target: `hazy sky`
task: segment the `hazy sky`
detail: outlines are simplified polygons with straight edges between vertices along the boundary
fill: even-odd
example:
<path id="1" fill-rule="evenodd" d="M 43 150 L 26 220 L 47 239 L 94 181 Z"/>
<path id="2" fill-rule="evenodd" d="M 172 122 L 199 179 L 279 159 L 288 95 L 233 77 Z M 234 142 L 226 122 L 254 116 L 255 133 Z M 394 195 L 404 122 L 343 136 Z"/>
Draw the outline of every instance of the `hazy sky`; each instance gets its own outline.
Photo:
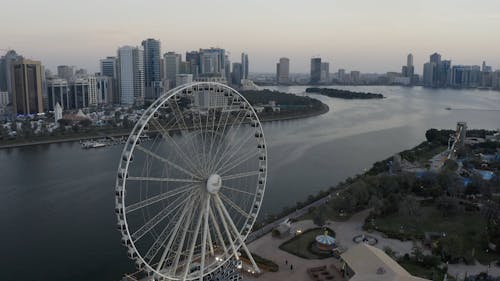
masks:
<path id="1" fill-rule="evenodd" d="M 117 47 L 123 45 L 140 45 L 142 39 L 151 37 L 162 40 L 162 52 L 173 51 L 184 53 L 202 47 L 219 46 L 231 52 L 231 61 L 239 60 L 240 52 L 248 52 L 251 72 L 274 72 L 277 60 L 283 56 L 290 57 L 291 72 L 309 72 L 309 58 L 317 55 L 330 62 L 334 72 L 339 68 L 369 72 L 400 71 L 401 65 L 406 63 L 406 53 L 413 53 L 417 72 L 421 74 L 423 62 L 435 51 L 441 53 L 444 59 L 452 59 L 453 64 L 481 64 L 483 60 L 494 67 L 500 69 L 500 0 L 494 0 L 284 0 L 181 0 L 177 1 L 159 0 L 132 1 L 128 0 L 0 0 L 0 49 L 12 48 L 26 57 L 42 60 L 43 64 L 52 69 L 61 64 L 75 65 L 97 72 L 99 58 L 116 54 Z"/>

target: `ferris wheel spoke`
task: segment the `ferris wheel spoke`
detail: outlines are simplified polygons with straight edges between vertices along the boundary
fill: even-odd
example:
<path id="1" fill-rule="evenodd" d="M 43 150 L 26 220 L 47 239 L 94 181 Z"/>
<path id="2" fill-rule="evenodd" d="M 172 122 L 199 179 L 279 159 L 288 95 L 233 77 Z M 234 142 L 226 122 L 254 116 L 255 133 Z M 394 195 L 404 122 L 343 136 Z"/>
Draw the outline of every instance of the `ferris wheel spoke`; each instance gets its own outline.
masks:
<path id="1" fill-rule="evenodd" d="M 217 150 L 212 158 L 213 159 L 211 163 L 210 162 L 210 167 L 213 171 L 213 168 L 217 165 L 213 163 L 215 163 L 218 155 L 221 150 L 222 146 L 223 148 L 222 141 L 222 137 L 219 141 L 218 145 Z M 237 115 L 234 119 L 232 123 L 230 128 L 232 129 L 235 122 L 236 121 L 237 121 L 240 115 L 243 111 L 239 110 Z M 225 153 L 224 153 L 230 145 L 229 144 L 226 148 L 226 150 L 222 150 L 221 156 L 220 158 L 222 159 Z M 244 120 L 245 116 L 245 114 L 243 114 L 243 117 L 240 122 L 238 126 L 238 129 L 241 124 L 242 120 Z M 227 119 L 224 128 L 224 133 L 227 126 Z M 227 143 L 232 144 L 232 140 Z"/>
<path id="2" fill-rule="evenodd" d="M 214 159 L 220 149 L 221 143 L 227 127 L 227 123 L 231 114 L 232 113 L 231 108 L 234 102 L 234 98 L 226 111 L 226 116 L 220 139 L 219 139 L 215 154 L 212 157 L 212 152 L 213 144 L 218 141 L 215 141 L 213 133 L 212 136 L 210 149 L 209 151 L 211 160 L 212 159 Z M 221 110 L 221 114 L 217 127 L 217 131 L 221 130 L 220 129 L 220 122 L 222 119 L 224 108 Z M 212 167 L 213 163 L 209 161 L 207 164 L 209 169 L 213 168 Z M 239 112 L 238 115 L 239 117 Z"/>
<path id="3" fill-rule="evenodd" d="M 198 185 L 190 184 L 189 184 L 188 185 L 184 185 L 172 190 L 154 196 L 130 205 L 126 207 L 126 213 L 130 213 L 142 208 L 169 198 L 176 195 L 190 191 L 199 186 Z"/>
<path id="4" fill-rule="evenodd" d="M 148 250 L 144 258 L 150 261 L 152 261 L 154 258 L 158 253 L 161 248 L 162 245 L 164 245 L 167 239 L 172 240 L 176 233 L 175 229 L 179 227 L 176 225 L 181 223 L 180 222 L 183 218 L 187 210 L 186 206 L 189 204 L 185 204 L 184 208 L 178 208 L 176 214 L 171 218 L 175 218 L 180 214 L 179 218 L 176 223 L 174 227 L 174 231 L 172 232 L 170 228 L 171 224 L 175 221 L 173 219 L 170 221 L 157 238 L 153 244 Z M 171 242 L 170 241 L 168 245 L 167 243 L 166 249 L 169 249 L 170 247 Z"/>
<path id="5" fill-rule="evenodd" d="M 140 145 L 136 145 L 136 148 L 141 151 L 151 156 L 152 157 L 157 159 L 177 169 L 178 170 L 187 174 L 194 178 L 198 178 L 198 176 L 190 172 L 184 168 L 172 162 L 165 158 L 160 156 L 148 149 Z"/>
<path id="6" fill-rule="evenodd" d="M 135 232 L 131 234 L 131 237 L 134 243 L 150 231 L 157 225 L 166 218 L 172 213 L 179 207 L 186 203 L 191 196 L 189 193 L 188 196 L 181 201 L 176 207 L 170 208 L 165 208 L 159 212 L 152 218 L 147 222 L 140 228 Z M 179 197 L 174 200 L 170 205 L 177 204 L 177 201 L 183 197 Z"/>
<path id="7" fill-rule="evenodd" d="M 218 208 L 222 209 L 223 215 L 227 216 L 222 220 L 228 219 L 227 220 L 228 222 L 234 232 L 238 234 L 236 236 L 240 242 L 241 247 L 242 246 L 251 262 L 255 270 L 255 271 L 260 272 L 260 270 L 258 267 L 251 254 L 238 231 L 235 225 L 223 203 L 220 197 L 219 197 L 217 193 L 215 197 L 216 197 L 215 201 L 218 206 L 221 206 Z"/>
<path id="8" fill-rule="evenodd" d="M 186 219 L 183 230 L 182 235 L 178 244 L 177 245 L 175 253 L 175 257 L 173 265 L 170 270 L 170 273 L 174 273 L 174 275 L 177 269 L 184 244 L 187 233 L 190 226 L 194 217 L 195 212 L 193 211 Z M 161 261 L 159 262 L 157 270 L 158 270 L 162 267 L 163 262 Z M 195 204 L 197 204 L 199 198 L 197 198 L 196 203 L 192 205 L 195 206 Z"/>
<path id="9" fill-rule="evenodd" d="M 177 106 L 175 107 L 179 115 L 175 114 L 175 109 L 173 110 L 174 114 L 174 117 L 176 118 L 178 125 L 179 123 L 179 128 L 182 134 L 183 130 L 184 132 L 183 134 L 187 135 L 189 132 L 189 128 L 187 124 L 183 113 L 181 110 L 179 105 L 177 101 L 173 100 L 175 101 L 173 103 Z M 196 151 L 196 145 L 193 140 L 193 138 L 190 138 L 191 148 L 193 152 Z M 171 106 L 172 108 L 172 103 L 169 99 L 169 103 Z M 191 123 L 193 123 L 192 127 L 194 128 L 194 122 Z M 182 129 L 182 125 L 184 125 L 184 129 Z"/>
<path id="10" fill-rule="evenodd" d="M 257 171 L 249 171 L 251 172 L 246 172 L 230 175 L 222 176 L 221 180 L 229 180 L 242 178 L 254 176 L 259 174 L 261 172 Z"/>
<path id="11" fill-rule="evenodd" d="M 186 163 L 193 171 L 197 171 L 200 175 L 202 174 L 198 166 L 194 164 L 186 154 L 180 147 L 174 139 L 170 136 L 168 131 L 163 128 L 159 122 L 154 119 L 150 119 L 153 120 L 152 124 L 159 130 L 163 138 L 164 138 L 174 145 L 173 146 L 176 152 L 181 156 L 180 159 L 182 159 L 184 163 Z"/>
<path id="12" fill-rule="evenodd" d="M 255 193 L 253 193 L 246 191 L 230 187 L 226 185 L 222 185 L 221 188 L 224 189 L 230 190 L 232 191 L 241 193 L 246 194 L 251 196 L 255 196 Z"/>
<path id="13" fill-rule="evenodd" d="M 223 199 L 226 203 L 239 213 L 246 218 L 250 218 L 251 217 L 250 214 L 249 214 L 240 207 L 226 196 L 224 194 L 220 193 L 219 192 L 219 197 Z"/>
<path id="14" fill-rule="evenodd" d="M 146 181 L 165 182 L 177 182 L 196 183 L 202 183 L 202 181 L 201 180 L 189 179 L 170 178 L 152 177 L 139 177 L 131 176 L 127 178 L 127 180 L 138 181 Z"/>
<path id="15" fill-rule="evenodd" d="M 232 160 L 233 158 L 237 156 L 237 155 L 250 139 L 252 139 L 252 135 L 251 135 L 244 140 L 236 145 L 228 146 L 225 151 L 219 158 L 216 165 L 215 166 L 215 170 L 220 169 L 218 168 L 222 167 Z M 253 149 L 251 152 L 255 152 Z M 233 149 L 236 147 L 235 151 Z M 226 155 L 230 154 L 229 155 L 229 156 Z"/>
<path id="16" fill-rule="evenodd" d="M 162 268 L 166 258 L 169 252 L 171 252 L 171 248 L 182 224 L 184 221 L 184 228 L 189 227 L 189 224 L 187 223 L 189 219 L 192 215 L 192 213 L 188 213 L 193 207 L 196 201 L 198 200 L 194 199 L 193 199 L 190 204 L 186 204 L 178 221 L 177 222 L 165 248 L 156 267 L 157 272 L 158 271 Z M 184 237 L 186 234 L 186 232 L 184 232 Z"/>
<path id="17" fill-rule="evenodd" d="M 224 175 L 225 174 L 244 163 L 252 158 L 256 157 L 258 152 L 251 150 L 244 155 L 236 159 L 232 159 L 232 161 L 227 161 L 218 168 L 218 170 L 221 170 L 220 175 Z"/>

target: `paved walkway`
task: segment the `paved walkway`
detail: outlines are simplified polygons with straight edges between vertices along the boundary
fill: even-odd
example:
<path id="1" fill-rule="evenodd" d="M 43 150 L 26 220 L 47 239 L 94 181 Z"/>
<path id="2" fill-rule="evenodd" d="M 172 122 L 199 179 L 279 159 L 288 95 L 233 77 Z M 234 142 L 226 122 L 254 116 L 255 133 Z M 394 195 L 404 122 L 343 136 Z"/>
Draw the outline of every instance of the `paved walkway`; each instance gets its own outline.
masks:
<path id="1" fill-rule="evenodd" d="M 477 263 L 476 265 L 454 264 L 448 265 L 448 274 L 453 277 L 455 277 L 459 280 L 464 280 L 462 279 L 466 276 L 476 275 L 480 273 L 485 272 L 492 276 L 500 277 L 500 267 L 496 266 L 492 263 L 490 266 Z"/>
<path id="2" fill-rule="evenodd" d="M 307 268 L 335 264 L 340 267 L 339 260 L 332 258 L 317 260 L 310 260 L 301 258 L 279 249 L 279 245 L 291 238 L 291 237 L 281 239 L 272 237 L 271 233 L 268 233 L 248 245 L 250 251 L 277 263 L 280 268 L 278 272 L 266 272 L 259 277 L 258 280 L 285 280 L 289 281 L 302 280 L 309 280 L 307 273 Z M 354 236 L 362 234 L 369 234 L 377 238 L 379 242 L 374 246 L 382 249 L 387 246 L 400 254 L 410 253 L 413 246 L 412 242 L 402 242 L 398 240 L 384 238 L 380 235 L 376 233 L 369 233 L 362 230 L 362 226 L 366 218 L 371 210 L 366 210 L 355 214 L 348 221 L 340 222 L 327 221 L 327 226 L 333 229 L 336 233 L 337 243 L 344 248 L 348 248 L 356 244 L 351 240 Z M 303 231 L 317 226 L 310 220 L 304 220 L 292 224 L 291 232 L 294 233 L 299 229 Z M 252 280 L 257 279 L 245 275 L 244 280 Z M 294 270 L 290 270 L 289 264 L 293 264 Z M 288 266 L 284 263 L 288 260 Z"/>

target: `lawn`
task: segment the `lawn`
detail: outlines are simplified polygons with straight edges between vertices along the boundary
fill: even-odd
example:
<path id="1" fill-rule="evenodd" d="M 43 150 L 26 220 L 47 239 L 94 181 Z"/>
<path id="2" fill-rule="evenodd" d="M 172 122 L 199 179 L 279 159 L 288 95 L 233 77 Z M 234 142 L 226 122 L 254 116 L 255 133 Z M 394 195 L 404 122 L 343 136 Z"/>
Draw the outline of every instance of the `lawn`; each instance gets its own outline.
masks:
<path id="1" fill-rule="evenodd" d="M 323 228 L 316 228 L 305 231 L 304 233 L 297 235 L 279 246 L 280 249 L 297 256 L 307 259 L 320 259 L 325 258 L 325 256 L 316 254 L 310 251 L 311 244 L 314 243 L 316 236 L 322 234 L 325 232 Z M 328 235 L 335 237 L 335 232 L 327 227 Z"/>
<path id="2" fill-rule="evenodd" d="M 422 239 L 425 232 L 443 232 L 447 235 L 457 235 L 461 241 L 464 249 L 469 253 L 474 253 L 475 258 L 482 263 L 489 262 L 500 258 L 500 255 L 496 254 L 486 253 L 484 249 L 484 234 L 486 230 L 486 220 L 477 213 L 466 213 L 448 217 L 444 217 L 440 211 L 434 206 L 420 207 L 420 216 L 410 216 L 399 212 L 385 217 L 374 219 L 374 225 L 377 230 L 391 236 L 414 237 L 412 238 Z"/>
<path id="3" fill-rule="evenodd" d="M 326 220 L 329 220 L 339 222 L 347 221 L 350 217 L 350 214 L 347 213 L 341 214 L 333 208 L 331 202 L 328 203 L 323 205 L 319 207 L 324 216 Z M 314 212 L 310 211 L 305 214 L 297 219 L 298 221 L 305 220 L 313 220 L 314 216 Z"/>
<path id="4" fill-rule="evenodd" d="M 426 278 L 426 279 L 439 281 L 444 280 L 444 274 L 442 271 L 435 268 L 427 268 L 420 265 L 412 261 L 398 261 L 399 264 L 404 268 L 411 274 L 422 278 Z"/>

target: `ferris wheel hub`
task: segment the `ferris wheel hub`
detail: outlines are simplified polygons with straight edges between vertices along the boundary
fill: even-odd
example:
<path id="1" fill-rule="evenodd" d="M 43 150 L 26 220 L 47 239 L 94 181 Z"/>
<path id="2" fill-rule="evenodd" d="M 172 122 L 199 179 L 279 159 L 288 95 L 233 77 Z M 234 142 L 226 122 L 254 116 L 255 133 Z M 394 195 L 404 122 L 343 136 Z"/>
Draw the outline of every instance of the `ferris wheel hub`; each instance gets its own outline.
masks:
<path id="1" fill-rule="evenodd" d="M 220 189 L 222 185 L 222 181 L 221 177 L 217 174 L 213 174 L 208 178 L 206 186 L 208 192 L 212 194 L 217 194 Z"/>

